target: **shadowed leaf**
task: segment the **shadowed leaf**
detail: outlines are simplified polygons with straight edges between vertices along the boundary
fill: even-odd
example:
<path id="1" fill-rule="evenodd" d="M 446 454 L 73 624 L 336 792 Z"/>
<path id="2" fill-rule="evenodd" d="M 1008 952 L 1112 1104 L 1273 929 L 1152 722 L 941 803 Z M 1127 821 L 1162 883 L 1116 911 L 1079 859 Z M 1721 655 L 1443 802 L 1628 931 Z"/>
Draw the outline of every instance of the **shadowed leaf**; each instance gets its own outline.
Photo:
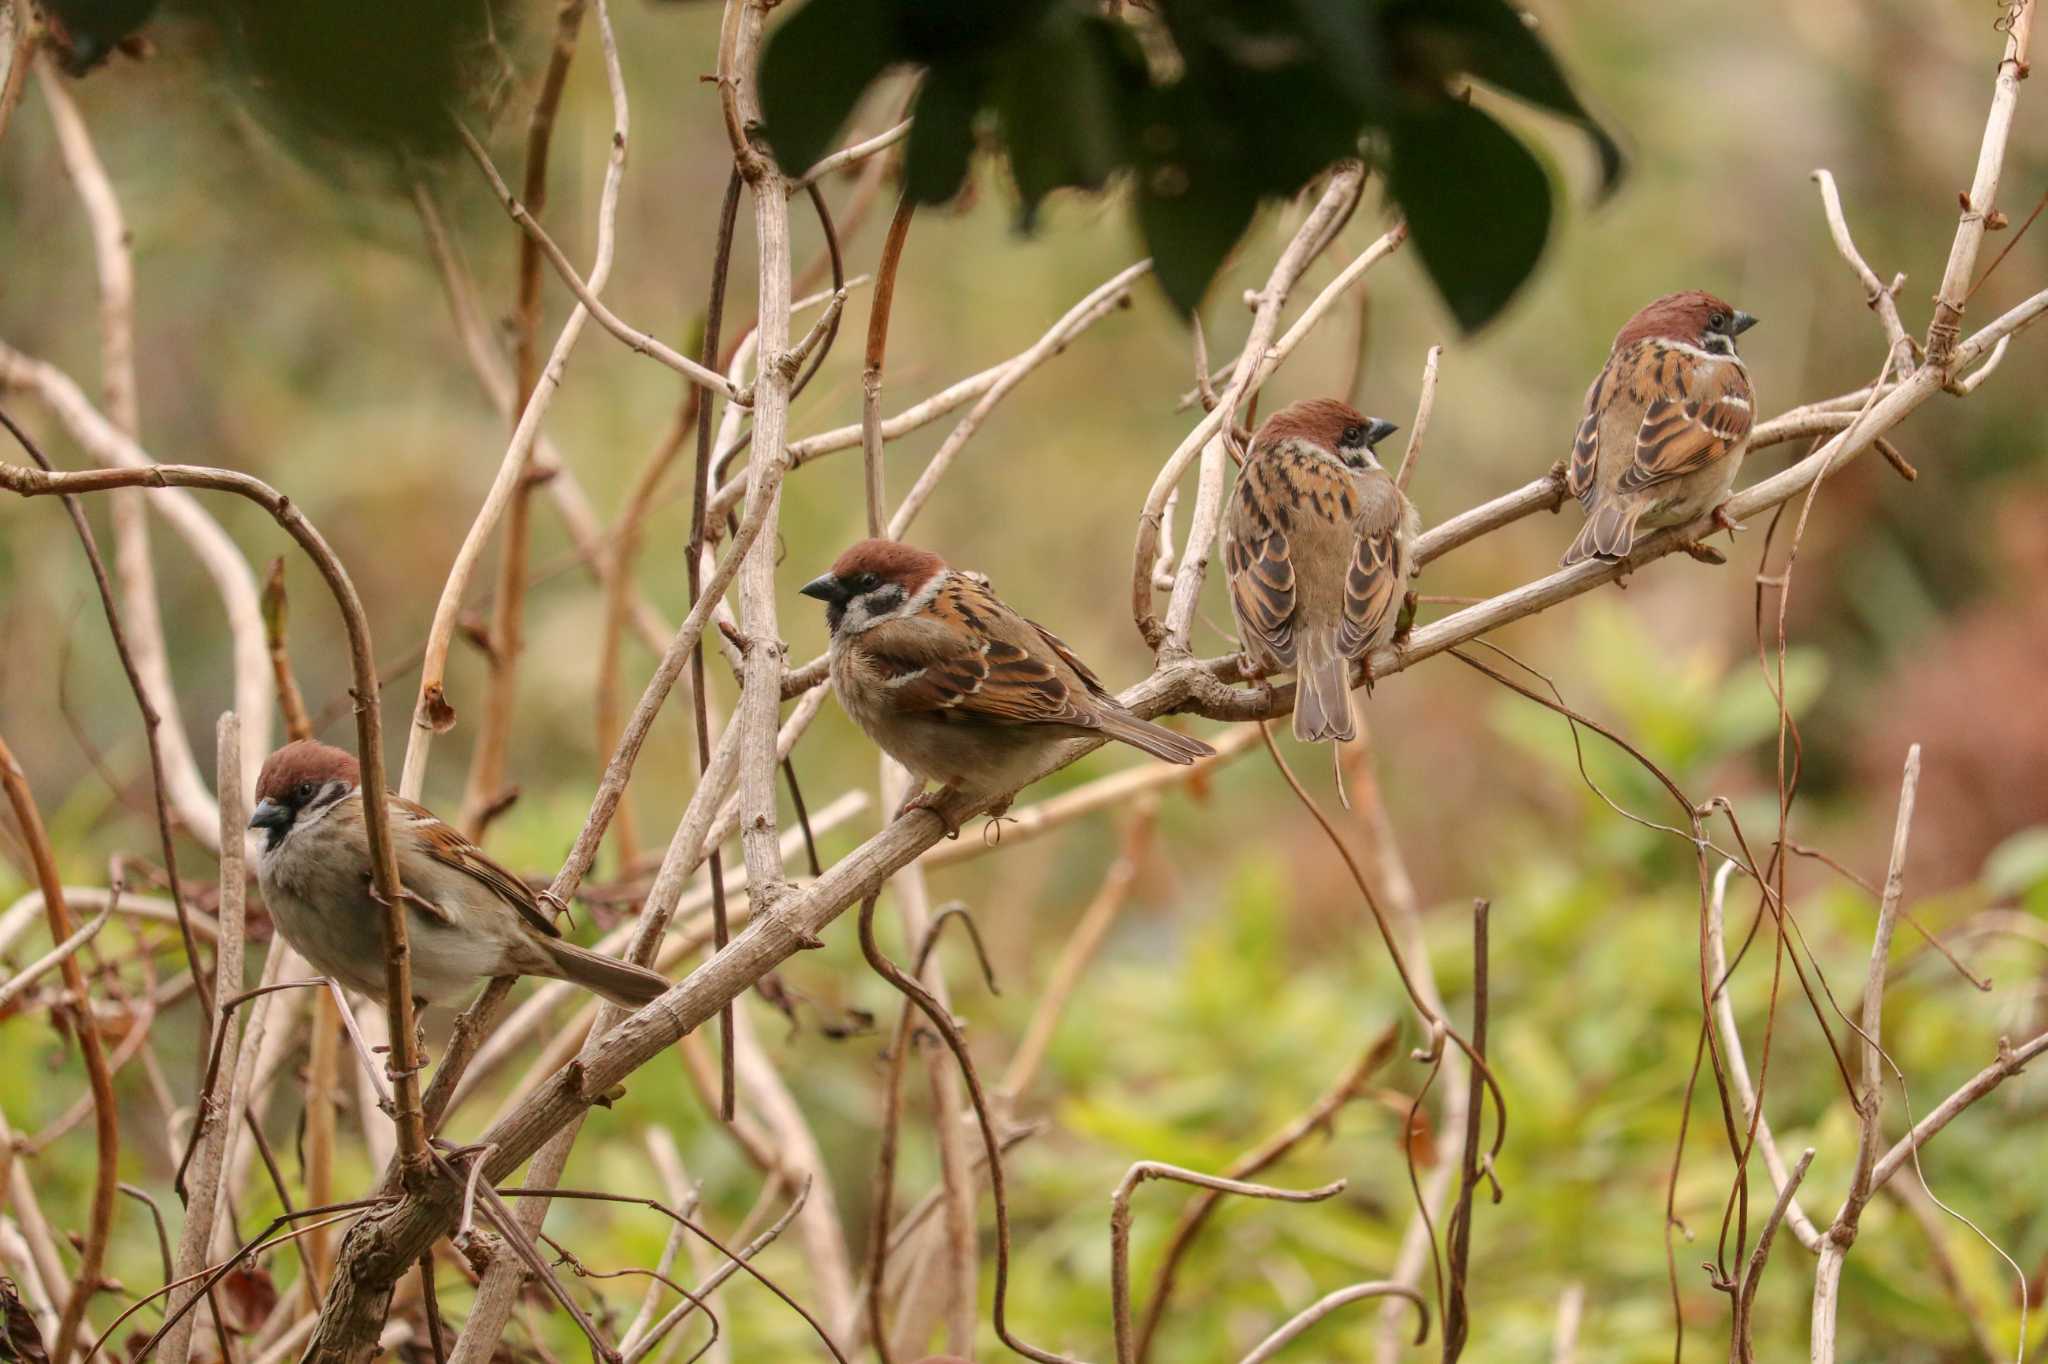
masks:
<path id="1" fill-rule="evenodd" d="M 1549 177 L 1528 149 L 1489 116 L 1463 103 L 1450 102 L 1403 116 L 1396 122 L 1390 170 L 1391 192 L 1406 213 L 1416 247 L 1434 283 L 1461 326 L 1471 332 L 1493 319 L 1532 272 L 1547 239 L 1551 218 Z"/>

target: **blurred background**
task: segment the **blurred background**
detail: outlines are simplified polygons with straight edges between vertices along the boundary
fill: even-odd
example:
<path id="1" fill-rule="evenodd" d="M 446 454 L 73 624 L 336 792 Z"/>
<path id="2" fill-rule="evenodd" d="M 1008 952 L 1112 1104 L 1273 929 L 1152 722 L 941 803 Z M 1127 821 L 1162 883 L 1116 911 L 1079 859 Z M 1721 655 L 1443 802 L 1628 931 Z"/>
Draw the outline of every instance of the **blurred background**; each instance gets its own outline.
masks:
<path id="1" fill-rule="evenodd" d="M 1546 37 L 1632 156 L 1620 195 L 1594 210 L 1591 156 L 1557 125 L 1521 118 L 1567 192 L 1546 264 L 1498 324 L 1462 338 L 1407 253 L 1382 263 L 1268 387 L 1264 406 L 1334 391 L 1407 426 L 1426 348 L 1445 344 L 1440 392 L 1413 495 L 1429 523 L 1523 483 L 1562 457 L 1615 329 L 1655 294 L 1706 287 L 1762 318 L 1743 343 L 1764 416 L 1868 383 L 1884 338 L 1827 232 L 1810 171 L 1834 171 L 1858 245 L 1922 333 L 1977 151 L 1999 43 L 1985 0 L 1812 0 L 1790 7 L 1534 1 Z M 1267 1178 L 1294 1187 L 1347 1177 L 1348 1192 L 1319 1208 L 1227 1204 L 1189 1262 L 1154 1358 L 1233 1358 L 1315 1295 L 1389 1267 L 1413 1208 L 1402 1146 L 1454 1160 L 1455 1140 L 1404 1139 L 1402 1114 L 1425 1074 L 1388 958 L 1344 867 L 1256 747 L 1195 790 L 1169 789 L 1126 910 L 1069 1006 L 1019 1114 L 1047 1124 L 1010 1157 L 1018 1256 L 1012 1318 L 1040 1344 L 1108 1353 L 1106 1194 L 1135 1158 L 1217 1169 L 1313 1102 L 1391 1022 L 1410 1030 L 1369 1094 Z M 1469 1011 L 1471 898 L 1493 901 L 1492 1046 L 1511 1113 L 1502 1202 L 1475 1217 L 1473 1350 L 1484 1359 L 1544 1358 L 1561 1297 L 1582 1285 L 1581 1361 L 1670 1358 L 1664 1198 L 1699 1032 L 1697 874 L 1685 842 L 1621 818 L 1582 780 L 1566 723 L 1444 656 L 1382 683 L 1366 707 L 1378 779 L 1454 1016 Z M 408 189 L 372 162 L 306 150 L 241 98 L 208 31 L 167 21 L 155 53 L 71 82 L 133 229 L 143 443 L 157 459 L 245 468 L 289 492 L 350 564 L 387 664 L 422 640 L 449 562 L 497 466 L 509 430 L 468 369 Z M 1787 681 L 1805 759 L 1791 837 L 1880 879 L 1907 745 L 1926 752 L 1908 884 L 1912 913 L 1994 988 L 1982 994 L 1902 929 L 1887 1030 L 1917 1114 L 2042 1021 L 2048 920 L 2048 478 L 2043 475 L 2042 336 L 2029 332 L 1972 398 L 1933 400 L 1894 434 L 1919 481 L 1866 457 L 1827 481 L 1811 513 L 1788 607 Z M 1137 507 L 1188 421 L 1192 340 L 1150 283 L 994 410 L 913 534 L 1061 633 L 1116 687 L 1151 666 L 1124 606 Z M 1755 642 L 1761 517 L 1717 569 L 1676 558 L 1504 631 L 1496 642 L 1551 676 L 1569 703 L 1628 736 L 1699 798 L 1727 796 L 1761 857 L 1776 825 L 1776 713 Z M 157 857 L 141 732 L 71 528 L 54 502 L 0 505 L 0 728 L 31 779 L 71 884 L 104 884 L 108 856 Z M 1141 250 L 1120 197 L 1056 196 L 1022 236 L 1001 164 L 983 161 L 961 207 L 915 219 L 897 292 L 883 397 L 889 412 L 1015 353 Z M 713 84 L 717 7 L 625 0 L 614 8 L 634 127 L 608 302 L 632 323 L 694 347 L 729 157 Z M 550 875 L 579 827 L 602 759 L 594 712 L 603 605 L 542 497 L 510 779 L 521 791 L 486 845 L 521 872 Z M 972 908 L 1003 991 L 991 998 L 960 946 L 940 952 L 985 1069 L 999 1070 L 1119 843 L 1118 810 L 932 873 L 933 897 Z M 1847 1266 L 1843 1358 L 1942 1362 L 2020 1345 L 2015 1274 L 1962 1224 L 1880 1199 Z M 796 1023 L 747 1007 L 825 1149 L 847 1227 L 865 1227 L 891 994 L 864 969 L 846 921 L 780 972 Z M 0 149 L 0 338 L 97 388 L 97 290 L 88 231 L 33 85 Z M 2048 1086 L 2014 1079 L 1924 1153 L 1928 1184 L 2014 1257 L 2032 1284 L 2034 1344 L 2048 1275 L 2048 1188 L 2038 1168 Z M 571 362 L 547 429 L 609 524 L 677 414 L 676 378 L 591 328 Z M 567 1182 L 627 1188 L 650 1181 L 640 1134 L 665 1123 L 714 1223 L 734 1225 L 760 1182 L 673 1063 L 656 1062 L 584 1130 Z M 1854 1159 L 1855 1125 L 1811 1010 L 1788 986 L 1772 1044 L 1770 1117 L 1785 1148 L 1818 1147 L 1805 1203 L 1831 1216 Z M 859 455 L 808 464 L 786 484 L 779 611 L 794 661 L 823 649 L 822 614 L 794 592 L 862 531 Z M 351 745 L 345 644 L 315 574 L 267 517 L 222 497 L 207 503 L 257 567 L 285 554 L 297 673 L 328 740 Z M 1727 1305 L 1703 1275 L 1732 1171 L 1710 1082 L 1700 1085 L 1675 1197 L 1679 1301 L 1696 1357 L 1723 1348 Z M 155 554 L 180 708 L 202 756 L 232 687 L 227 633 L 209 579 L 159 524 Z M 546 223 L 574 260 L 588 262 L 611 122 L 593 30 L 585 29 L 558 129 Z M 517 232 L 461 155 L 419 167 L 495 322 L 512 311 Z M 1876 905 L 1851 880 L 1801 858 L 1789 876 L 1799 928 L 1845 1010 L 1859 991 Z M 74 1046 L 30 1013 L 0 1021 L 0 1093 L 17 1132 L 45 1130 L 84 1091 Z M 1577 511 L 1532 517 L 1430 566 L 1420 593 L 1479 598 L 1549 572 L 1577 524 Z M 668 708 L 631 791 L 641 850 L 660 849 L 693 784 L 688 709 Z M 1233 355 L 1250 321 L 1241 300 L 1300 221 L 1299 204 L 1263 214 L 1204 310 L 1211 356 Z M 553 9 L 534 6 L 491 53 L 503 72 L 491 147 L 513 176 Z M 795 755 L 811 808 L 876 780 L 875 752 L 831 704 Z M 654 1217 L 574 1205 L 548 1225 L 595 1268 L 652 1261 L 666 1230 Z M 867 292 L 854 293 L 838 347 L 792 417 L 798 436 L 857 420 Z M 673 476 L 647 523 L 640 585 L 672 621 L 685 612 L 686 478 Z M 426 802 L 457 809 L 487 672 L 458 639 L 448 689 L 463 722 L 435 745 Z M 1789 1358 L 1805 1341 L 1810 1258 L 1781 1240 L 1760 1298 L 1759 1357 Z M 736 1359 L 811 1357 L 805 1328 L 755 1284 L 720 1299 Z M 124 1177 L 166 1197 L 175 1158 L 142 1074 L 124 1071 Z M 2017 226 L 2048 185 L 2048 113 L 2024 89 L 1999 203 Z M 24 1158 L 60 1226 L 81 1218 L 92 1155 L 83 1131 Z M 1969 305 L 1967 330 L 2042 287 L 2048 232 L 2025 237 Z M 1641 770 L 1589 739 L 1585 770 L 1627 811 L 1669 822 L 1670 800 Z M 923 1194 L 936 1170 L 921 1069 L 913 1067 L 899 1197 Z M 157 1248 L 139 1209 L 121 1209 L 112 1275 L 133 1288 L 158 1282 Z M 1315 291 L 1386 223 L 1375 187 L 1302 288 Z M 1356 1309 L 1321 1326 L 1299 1357 L 1363 1358 L 1377 1317 Z M 1177 1195 L 1147 1191 L 1134 1240 L 1138 1284 L 1148 1285 Z M 579 1350 L 573 1328 L 542 1313 L 506 1336 L 508 1358 Z M 190 1097 L 191 1002 L 154 1023 L 178 1095 Z M 890 490 L 899 497 L 951 426 L 944 420 L 888 447 Z M 61 466 L 87 459 L 26 394 L 7 397 Z M 1758 965 L 1734 991 L 1755 1062 L 1770 974 Z M 418 673 L 389 676 L 384 717 L 396 767 Z M 743 211 L 727 330 L 751 317 L 752 243 Z M 0 905 L 32 884 L 13 826 L 0 822 Z M 846 241 L 849 271 L 872 269 L 891 196 Z M 1283 746 L 1349 836 L 1323 755 Z M 1228 604 L 1211 581 L 1197 651 L 1228 651 Z M 1037 800 L 1128 763 L 1106 751 L 1040 785 Z M 337 1187 L 353 1192 L 373 1174 L 348 1122 Z M 821 841 L 827 862 L 878 827 L 873 808 Z M 878 88 L 854 129 L 892 123 L 904 87 Z M 629 704 L 653 659 L 630 634 L 621 661 Z M 786 1244 L 763 1260 L 802 1291 L 803 1258 Z M 1802 454 L 1796 443 L 1753 456 L 1745 483 Z M 272 1115 L 289 1173 L 298 1096 Z M 796 261 L 816 253 L 816 222 L 795 203 Z M 571 302 L 548 278 L 544 346 Z M 1736 882 L 1730 931 L 1747 928 L 1756 895 Z M 578 1286 L 617 1306 L 638 1295 L 633 1282 Z M 453 1124 L 469 1137 L 496 1105 L 485 1095 Z M 210 881 L 211 861 L 185 843 L 185 874 Z"/>

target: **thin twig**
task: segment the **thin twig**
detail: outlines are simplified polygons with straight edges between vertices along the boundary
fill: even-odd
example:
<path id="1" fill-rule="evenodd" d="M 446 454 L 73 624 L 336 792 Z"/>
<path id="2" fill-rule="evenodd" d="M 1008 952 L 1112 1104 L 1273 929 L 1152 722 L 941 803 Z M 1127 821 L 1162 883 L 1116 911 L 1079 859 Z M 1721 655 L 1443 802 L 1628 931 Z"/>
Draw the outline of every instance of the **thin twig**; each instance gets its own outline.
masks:
<path id="1" fill-rule="evenodd" d="M 862 425 L 868 534 L 872 538 L 884 535 L 885 490 L 881 407 L 881 382 L 897 275 L 916 202 L 906 190 L 901 196 L 884 240 L 872 296 L 862 381 Z"/>
<path id="2" fill-rule="evenodd" d="M 68 1364 L 90 1300 L 99 1291 L 118 1183 L 117 1167 L 119 1143 L 116 1107 L 107 1057 L 82 969 L 74 955 L 64 957 L 60 963 L 68 996 L 71 1027 L 77 1039 L 92 1093 L 97 1149 L 97 1161 L 87 1226 L 80 1248 L 78 1268 L 59 1317 L 55 1338 L 48 1343 L 53 1364 Z M 40 884 L 52 940 L 60 943 L 72 936 L 73 928 L 53 850 L 28 783 L 4 737 L 0 737 L 0 778 Z"/>
<path id="3" fill-rule="evenodd" d="M 1132 1216 L 1130 1200 L 1137 1187 L 1149 1180 L 1166 1180 L 1184 1183 L 1219 1193 L 1297 1203 L 1319 1202 L 1341 1193 L 1348 1183 L 1343 1178 L 1308 1190 L 1292 1190 L 1209 1175 L 1160 1162 L 1139 1160 L 1131 1166 L 1113 1192 L 1110 1219 L 1112 1309 L 1118 1364 L 1134 1364 L 1136 1359 L 1130 1317 L 1128 1254 Z"/>
<path id="4" fill-rule="evenodd" d="M 260 480 L 238 472 L 197 466 L 144 465 L 56 474 L 0 463 L 0 486 L 25 497 L 126 488 L 201 488 L 234 493 L 263 507 L 297 541 L 320 568 L 345 622 L 358 697 L 358 750 L 364 790 L 386 789 L 375 664 L 365 613 L 351 579 L 325 539 L 293 502 Z M 393 1066 L 400 1147 L 408 1170 L 420 1169 L 425 1157 L 424 1131 L 419 1112 L 418 1065 L 404 905 L 393 856 L 387 804 L 381 800 L 363 802 L 373 890 L 384 911 L 386 1008 L 392 1025 Z"/>
<path id="5" fill-rule="evenodd" d="M 528 472 L 539 429 L 560 385 L 562 374 L 611 271 L 616 243 L 616 216 L 627 149 L 628 109 L 616 51 L 602 22 L 599 28 L 606 33 L 605 68 L 612 99 L 613 133 L 598 207 L 596 241 L 589 285 L 576 281 L 579 303 L 564 322 L 548 361 L 525 403 L 490 488 L 461 543 L 439 595 L 430 629 L 398 790 L 405 799 L 418 800 L 423 786 L 427 760 L 434 736 L 452 727 L 456 714 L 445 693 L 446 663 L 463 597 L 485 545 Z M 504 200 L 511 200 L 488 157 L 458 122 L 457 129 Z"/>
<path id="6" fill-rule="evenodd" d="M 1407 491 L 1419 458 L 1434 406 L 1443 346 L 1434 344 L 1427 353 L 1417 401 L 1417 407 L 1406 448 L 1396 476 L 1396 486 L 1403 494 Z"/>
<path id="7" fill-rule="evenodd" d="M 1443 1325 L 1443 1361 L 1452 1364 L 1462 1356 L 1470 1326 L 1467 1302 L 1471 1223 L 1473 1200 L 1481 1175 L 1480 1135 L 1483 1112 L 1483 1089 L 1478 1065 L 1474 1065 L 1467 1097 L 1458 1194 L 1446 1227 L 1446 1298 Z M 1488 901 L 1475 900 L 1473 917 L 1474 957 L 1472 1047 L 1481 1059 L 1486 1053 L 1489 998 Z"/>
<path id="8" fill-rule="evenodd" d="M 1405 1285 L 1390 1281 L 1376 1281 L 1358 1284 L 1330 1293 L 1298 1314 L 1270 1335 L 1241 1360 L 1241 1364 L 1265 1364 L 1307 1329 L 1338 1309 L 1351 1303 L 1377 1297 L 1404 1299 L 1413 1304 L 1418 1314 L 1418 1332 L 1414 1342 L 1417 1346 L 1426 1343 L 1429 1321 L 1427 1305 L 1419 1293 Z"/>
<path id="9" fill-rule="evenodd" d="M 1391 1026 L 1370 1044 L 1346 1073 L 1301 1115 L 1225 1168 L 1222 1175 L 1233 1180 L 1250 1180 L 1289 1155 L 1300 1143 L 1316 1132 L 1333 1133 L 1337 1114 L 1360 1095 L 1372 1078 L 1392 1059 L 1398 1040 L 1398 1028 Z M 1137 1336 L 1133 1358 L 1140 1364 L 1147 1359 L 1174 1289 L 1178 1268 L 1207 1218 L 1222 1199 L 1222 1190 L 1206 1189 L 1191 1198 L 1169 1235 L 1154 1278 L 1154 1285 Z"/>
<path id="10" fill-rule="evenodd" d="M 187 1206 L 176 1259 L 176 1276 L 187 1279 L 199 1272 L 209 1257 L 217 1218 L 227 1193 L 222 1182 L 228 1134 L 246 1096 L 238 1088 L 242 1070 L 237 1066 L 224 1086 L 218 1083 L 218 1071 L 210 1069 L 197 1101 L 193 1150 L 196 1154 L 190 1179 L 180 1184 Z M 226 1051 L 236 1049 L 239 1022 L 225 1003 L 230 995 L 242 995 L 245 878 L 242 835 L 247 819 L 238 783 L 224 779 L 220 784 L 221 866 L 221 937 L 216 958 L 216 997 L 223 1001 L 221 1012 L 213 1021 L 212 1034 Z M 238 770 L 241 737 L 237 717 L 231 712 L 220 717 L 217 772 L 228 773 Z M 186 1364 L 195 1320 L 188 1316 L 168 1333 L 163 1348 L 164 1364 Z"/>
<path id="11" fill-rule="evenodd" d="M 655 337 L 623 321 L 604 304 L 599 296 L 609 270 L 601 248 L 601 265 L 593 269 L 587 282 L 501 177 L 487 151 L 466 126 L 458 121 L 455 126 L 459 139 L 489 181 L 502 207 L 534 241 L 585 311 L 630 350 L 649 357 L 697 385 L 734 401 L 743 401 L 743 396 L 724 376 L 703 364 L 684 356 Z M 623 162 L 626 130 L 616 126 L 613 137 L 614 159 Z"/>

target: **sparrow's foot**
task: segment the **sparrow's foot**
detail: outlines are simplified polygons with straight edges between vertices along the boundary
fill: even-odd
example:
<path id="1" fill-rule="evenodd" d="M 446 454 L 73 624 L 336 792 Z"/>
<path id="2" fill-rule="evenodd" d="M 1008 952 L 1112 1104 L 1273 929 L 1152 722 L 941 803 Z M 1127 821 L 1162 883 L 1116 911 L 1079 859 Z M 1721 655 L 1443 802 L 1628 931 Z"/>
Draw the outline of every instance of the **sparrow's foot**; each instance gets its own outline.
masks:
<path id="1" fill-rule="evenodd" d="M 1404 644 L 1412 631 L 1418 613 L 1419 603 L 1418 595 L 1414 591 L 1410 590 L 1405 593 L 1398 614 L 1395 628 L 1390 641 L 1397 647 Z"/>
<path id="2" fill-rule="evenodd" d="M 1746 529 L 1744 525 L 1735 521 L 1729 516 L 1727 508 L 1728 504 L 1724 502 L 1714 508 L 1711 514 L 1711 522 L 1717 529 L 1727 531 L 1731 536 Z"/>
<path id="3" fill-rule="evenodd" d="M 1682 542 L 1679 547 L 1688 555 L 1698 561 L 1710 565 L 1719 566 L 1727 564 L 1727 558 L 1723 553 L 1700 540 Z"/>
<path id="4" fill-rule="evenodd" d="M 897 819 L 918 810 L 929 812 L 940 821 L 949 840 L 957 840 L 960 834 L 959 825 L 940 806 L 955 790 L 951 787 L 943 787 L 935 791 L 919 792 L 905 800 L 897 811 Z"/>
<path id="5" fill-rule="evenodd" d="M 1368 651 L 1362 659 L 1363 683 L 1369 697 L 1373 692 L 1378 676 L 1372 653 Z"/>

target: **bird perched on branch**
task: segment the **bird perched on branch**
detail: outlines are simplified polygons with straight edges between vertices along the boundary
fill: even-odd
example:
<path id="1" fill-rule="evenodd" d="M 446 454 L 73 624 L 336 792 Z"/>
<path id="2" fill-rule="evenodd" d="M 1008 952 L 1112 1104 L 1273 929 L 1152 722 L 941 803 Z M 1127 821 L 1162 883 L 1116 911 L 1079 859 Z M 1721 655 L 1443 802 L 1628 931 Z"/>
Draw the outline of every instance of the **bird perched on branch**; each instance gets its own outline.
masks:
<path id="1" fill-rule="evenodd" d="M 1711 511 L 1719 528 L 1737 530 L 1721 509 L 1745 454 L 1754 420 L 1754 392 L 1735 342 L 1757 319 L 1705 291 L 1688 291 L 1660 297 L 1639 311 L 1617 335 L 1605 367 L 1592 385 L 1567 468 L 1567 488 L 1587 510 L 1587 522 L 1560 562 L 1566 567 L 1589 558 L 1625 559 L 1645 531 L 1692 522 Z M 1726 562 L 1719 552 L 1695 540 L 1686 551 L 1707 562 Z"/>
<path id="2" fill-rule="evenodd" d="M 897 813 L 933 808 L 953 793 L 976 801 L 1008 794 L 1035 776 L 1051 747 L 1070 739 L 1115 739 L 1173 763 L 1188 764 L 1215 751 L 1208 745 L 1137 717 L 1119 703 L 1060 639 L 1000 601 L 982 575 L 952 569 L 937 555 L 901 542 L 867 539 L 848 548 L 828 571 L 800 590 L 827 604 L 831 683 L 844 708 L 877 745 L 921 779 L 942 783 L 940 792 L 914 794 Z"/>
<path id="3" fill-rule="evenodd" d="M 1350 740 L 1356 735 L 1350 688 L 1350 665 L 1388 642 L 1395 632 L 1414 567 L 1412 546 L 1420 516 L 1375 455 L 1375 445 L 1398 429 L 1392 422 L 1365 416 L 1338 399 L 1315 399 L 1295 403 L 1272 414 L 1255 434 L 1225 517 L 1224 550 L 1231 600 L 1245 652 L 1259 673 L 1293 669 L 1298 677 L 1292 730 L 1301 741 Z"/>
<path id="4" fill-rule="evenodd" d="M 637 1008 L 665 992 L 669 982 L 655 972 L 566 943 L 530 888 L 453 828 L 413 801 L 386 796 L 396 863 L 406 905 L 413 994 L 428 1002 L 446 1002 L 491 978 L 526 974 L 565 980 L 626 1008 Z M 261 770 L 250 827 L 260 882 L 276 927 L 316 970 L 380 1002 L 385 999 L 383 912 L 372 890 L 370 855 L 357 759 L 341 749 L 309 739 L 292 742 L 272 753 Z"/>

